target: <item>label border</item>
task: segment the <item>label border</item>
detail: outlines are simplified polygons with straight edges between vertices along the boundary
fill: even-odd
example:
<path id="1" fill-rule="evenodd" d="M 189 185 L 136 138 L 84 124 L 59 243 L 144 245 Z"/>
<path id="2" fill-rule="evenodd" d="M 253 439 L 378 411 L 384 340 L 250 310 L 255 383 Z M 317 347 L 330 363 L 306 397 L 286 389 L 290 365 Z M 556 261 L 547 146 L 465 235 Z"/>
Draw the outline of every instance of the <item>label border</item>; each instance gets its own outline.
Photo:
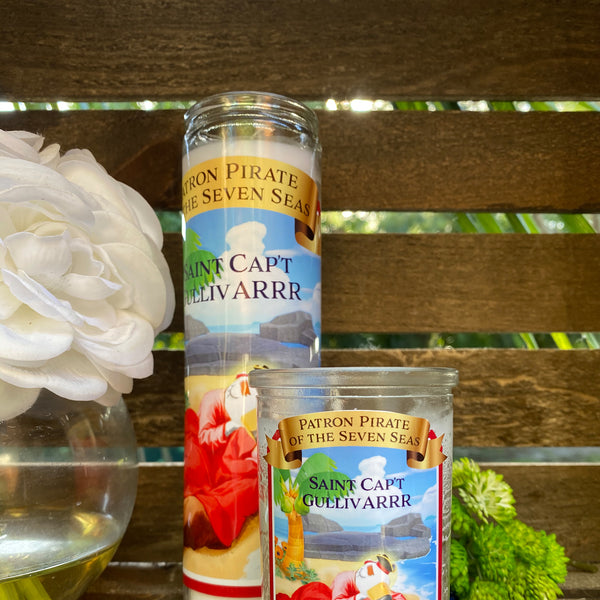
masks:
<path id="1" fill-rule="evenodd" d="M 434 600 L 442 600 L 442 573 L 443 545 L 442 541 L 443 527 L 443 473 L 444 463 L 440 463 L 436 468 L 436 483 L 438 495 L 437 510 L 437 548 L 436 575 L 435 579 L 436 585 L 435 596 Z M 269 538 L 268 542 L 269 546 L 269 565 L 270 589 L 269 600 L 276 600 L 276 583 L 275 568 L 274 545 L 274 512 L 272 509 L 272 503 L 273 485 L 272 480 L 273 466 L 267 462 L 267 499 L 268 521 Z"/>

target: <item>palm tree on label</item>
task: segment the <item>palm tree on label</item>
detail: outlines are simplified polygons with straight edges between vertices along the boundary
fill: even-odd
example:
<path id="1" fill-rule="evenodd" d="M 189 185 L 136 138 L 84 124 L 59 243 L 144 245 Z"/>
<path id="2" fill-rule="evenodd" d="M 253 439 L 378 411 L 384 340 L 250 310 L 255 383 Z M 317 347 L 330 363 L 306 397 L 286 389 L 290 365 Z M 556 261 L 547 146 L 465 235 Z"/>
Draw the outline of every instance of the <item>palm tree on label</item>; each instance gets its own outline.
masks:
<path id="1" fill-rule="evenodd" d="M 302 517 L 310 512 L 310 508 L 305 501 L 307 494 L 321 505 L 328 499 L 333 500 L 347 496 L 352 490 L 353 483 L 350 477 L 338 471 L 335 462 L 329 457 L 322 453 L 316 453 L 307 458 L 293 477 L 291 471 L 273 468 L 273 479 L 274 501 L 287 516 L 288 524 L 288 537 L 287 548 L 281 564 L 282 571 L 287 574 L 292 570 L 301 569 L 304 558 L 304 533 Z"/>
<path id="2" fill-rule="evenodd" d="M 190 228 L 186 228 L 186 234 L 184 244 L 184 289 L 186 293 L 191 294 L 198 293 L 204 288 L 215 281 L 216 278 L 221 278 L 221 266 L 219 260 L 211 251 L 200 248 L 202 245 L 198 233 Z"/>

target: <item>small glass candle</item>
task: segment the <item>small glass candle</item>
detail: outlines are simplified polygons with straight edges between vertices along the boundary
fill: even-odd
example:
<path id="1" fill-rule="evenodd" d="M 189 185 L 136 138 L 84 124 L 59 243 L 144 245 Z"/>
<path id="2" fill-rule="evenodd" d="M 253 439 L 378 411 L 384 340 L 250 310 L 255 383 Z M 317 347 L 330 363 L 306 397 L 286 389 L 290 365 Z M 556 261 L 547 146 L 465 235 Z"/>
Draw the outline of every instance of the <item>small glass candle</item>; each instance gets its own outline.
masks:
<path id="1" fill-rule="evenodd" d="M 458 382 L 457 370 L 440 368 L 326 368 L 318 369 L 257 370 L 250 373 L 250 383 L 258 391 L 258 436 L 259 440 L 260 524 L 263 568 L 263 600 L 340 598 L 361 596 L 374 600 L 447 600 L 449 596 L 449 573 L 452 443 L 452 388 Z"/>

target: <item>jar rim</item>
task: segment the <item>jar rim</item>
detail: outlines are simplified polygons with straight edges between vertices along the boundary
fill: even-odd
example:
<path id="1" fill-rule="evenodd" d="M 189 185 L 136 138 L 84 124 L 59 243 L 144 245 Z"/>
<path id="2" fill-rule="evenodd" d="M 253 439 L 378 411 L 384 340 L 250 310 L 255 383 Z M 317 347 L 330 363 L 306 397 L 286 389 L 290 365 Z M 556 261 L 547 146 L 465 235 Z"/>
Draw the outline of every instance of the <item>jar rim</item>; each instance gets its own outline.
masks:
<path id="1" fill-rule="evenodd" d="M 310 130 L 316 133 L 318 129 L 318 119 L 316 113 L 309 107 L 301 101 L 279 94 L 261 91 L 229 91 L 210 95 L 198 101 L 186 111 L 184 118 L 188 125 L 198 118 L 204 118 L 208 119 L 214 116 L 224 116 L 231 113 L 247 112 L 250 116 L 263 114 L 270 110 L 280 110 L 302 119 Z"/>
<path id="2" fill-rule="evenodd" d="M 262 369 L 252 370 L 249 375 L 249 382 L 252 387 L 266 389 L 311 388 L 339 387 L 344 388 L 353 387 L 357 388 L 390 387 L 443 387 L 450 388 L 456 386 L 458 382 L 458 370 L 444 367 L 313 367 L 311 368 Z"/>

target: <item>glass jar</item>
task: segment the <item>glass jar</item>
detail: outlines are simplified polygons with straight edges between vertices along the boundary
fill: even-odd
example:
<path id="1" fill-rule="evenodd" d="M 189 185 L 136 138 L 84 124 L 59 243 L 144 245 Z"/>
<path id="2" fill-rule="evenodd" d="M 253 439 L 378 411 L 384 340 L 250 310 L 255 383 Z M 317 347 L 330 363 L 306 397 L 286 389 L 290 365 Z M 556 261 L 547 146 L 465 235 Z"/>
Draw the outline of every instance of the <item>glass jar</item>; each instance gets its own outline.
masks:
<path id="1" fill-rule="evenodd" d="M 102 572 L 115 552 L 131 516 L 137 489 L 137 454 L 135 434 L 123 399 L 115 406 L 107 407 L 94 402 L 68 400 L 42 389 L 34 405 L 21 415 L 0 422 L 0 598 L 49 598 L 53 600 L 73 600 L 81 596 L 90 583 Z"/>
<path id="2" fill-rule="evenodd" d="M 457 382 L 456 370 L 436 368 L 344 368 L 257 370 L 250 372 L 250 383 L 258 392 L 258 437 L 259 441 L 260 523 L 263 572 L 263 600 L 343 597 L 358 595 L 376 600 L 414 597 L 447 600 L 449 596 L 449 576 L 452 440 L 452 388 Z"/>
<path id="3" fill-rule="evenodd" d="M 312 109 L 290 98 L 262 92 L 229 92 L 202 99 L 186 113 L 186 131 L 183 148 L 182 208 L 185 221 L 183 254 L 185 335 L 186 344 L 183 569 L 186 597 L 196 600 L 212 598 L 259 598 L 261 578 L 258 521 L 258 464 L 256 434 L 256 394 L 248 385 L 248 372 L 258 364 L 271 368 L 320 365 L 321 310 L 320 151 L 317 119 Z"/>

